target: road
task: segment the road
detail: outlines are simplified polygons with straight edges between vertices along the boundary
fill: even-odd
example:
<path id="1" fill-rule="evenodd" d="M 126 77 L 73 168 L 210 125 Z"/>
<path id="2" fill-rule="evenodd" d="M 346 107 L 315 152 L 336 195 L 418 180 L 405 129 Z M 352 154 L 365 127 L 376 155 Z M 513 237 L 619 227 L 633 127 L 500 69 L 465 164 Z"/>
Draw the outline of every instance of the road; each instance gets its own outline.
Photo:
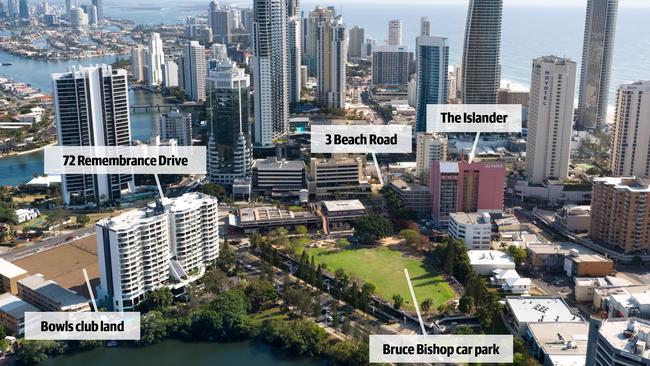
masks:
<path id="1" fill-rule="evenodd" d="M 12 262 L 16 260 L 24 258 L 42 251 L 54 248 L 60 245 L 68 244 L 76 240 L 94 233 L 94 226 L 86 228 L 80 229 L 68 233 L 53 237 L 48 238 L 27 246 L 23 247 L 4 253 L 0 254 L 0 258 Z"/>

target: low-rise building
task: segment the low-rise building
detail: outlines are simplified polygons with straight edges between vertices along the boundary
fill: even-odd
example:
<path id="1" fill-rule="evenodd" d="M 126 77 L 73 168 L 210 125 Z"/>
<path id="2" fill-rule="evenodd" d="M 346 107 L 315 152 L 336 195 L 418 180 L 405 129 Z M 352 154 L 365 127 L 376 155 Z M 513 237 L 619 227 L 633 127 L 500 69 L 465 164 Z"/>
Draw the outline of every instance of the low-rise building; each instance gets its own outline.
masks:
<path id="1" fill-rule="evenodd" d="M 24 324 L 25 312 L 38 312 L 39 309 L 15 296 L 9 293 L 0 294 L 0 321 L 11 334 L 18 335 L 22 335 L 24 332 Z"/>
<path id="2" fill-rule="evenodd" d="M 19 209 L 15 210 L 15 213 L 19 224 L 25 222 L 32 220 L 39 217 L 40 216 L 40 212 L 38 209 L 34 208 L 30 208 L 26 209 Z"/>
<path id="3" fill-rule="evenodd" d="M 566 230 L 571 232 L 580 233 L 588 232 L 589 231 L 591 219 L 590 215 L 591 207 L 587 206 L 565 205 L 560 212 L 556 214 L 555 221 Z"/>
<path id="4" fill-rule="evenodd" d="M 613 261 L 599 254 L 593 253 L 582 253 L 577 249 L 571 249 L 568 255 L 565 256 L 564 265 L 564 270 L 569 277 L 580 276 L 594 276 L 592 277 L 606 276 L 610 275 L 614 270 L 614 265 Z"/>
<path id="5" fill-rule="evenodd" d="M 46 280 L 40 273 L 24 278 L 18 281 L 18 294 L 20 298 L 30 303 L 44 311 L 70 312 L 91 311 L 89 300 L 68 289 L 62 287 L 54 281 Z"/>
<path id="6" fill-rule="evenodd" d="M 421 216 L 428 216 L 431 211 L 431 197 L 428 186 L 420 185 L 413 183 L 408 183 L 400 179 L 392 180 L 389 186 L 394 193 L 399 197 L 404 207 L 414 211 Z"/>
<path id="7" fill-rule="evenodd" d="M 265 229 L 284 226 L 289 227 L 300 225 L 307 226 L 319 226 L 323 223 L 321 217 L 311 210 L 292 211 L 275 207 L 269 206 L 267 207 L 256 207 L 252 208 L 246 207 L 239 208 L 237 215 L 230 215 L 230 225 L 237 227 L 245 231 L 255 231 L 259 229 Z"/>
<path id="8" fill-rule="evenodd" d="M 638 317 L 648 319 L 650 319 L 650 289 L 646 286 L 636 286 L 632 287 L 622 288 L 621 292 L 610 293 L 604 303 L 604 310 L 607 311 L 609 318 L 621 318 Z"/>
<path id="9" fill-rule="evenodd" d="M 310 171 L 309 192 L 319 198 L 339 196 L 348 196 L 369 195 L 371 191 L 370 186 L 363 173 L 364 169 L 364 159 L 360 157 L 354 158 L 324 159 L 318 159 L 312 158 L 310 164 Z"/>
<path id="10" fill-rule="evenodd" d="M 478 275 L 489 276 L 497 269 L 515 269 L 515 263 L 512 257 L 505 252 L 492 250 L 470 250 L 467 252 L 469 257 L 471 266 Z"/>
<path id="11" fill-rule="evenodd" d="M 492 285 L 501 287 L 503 291 L 510 292 L 516 294 L 524 294 L 529 293 L 531 287 L 532 281 L 528 278 L 522 278 L 515 270 L 511 269 L 503 270 L 505 269 L 497 269 L 493 271 L 493 275 L 490 279 Z"/>
<path id="12" fill-rule="evenodd" d="M 18 295 L 18 288 L 17 281 L 27 276 L 28 272 L 22 268 L 17 266 L 12 263 L 0 258 L 0 292 L 5 293 L 10 293 L 13 295 Z"/>
<path id="13" fill-rule="evenodd" d="M 306 171 L 306 167 L 304 162 L 299 160 L 291 161 L 279 161 L 275 158 L 257 160 L 253 163 L 252 172 L 252 190 L 264 193 L 274 197 L 299 196 L 301 190 L 307 188 Z"/>
<path id="14" fill-rule="evenodd" d="M 528 326 L 527 338 L 531 341 L 532 347 L 532 355 L 536 357 L 541 362 L 543 366 L 582 366 L 586 365 L 586 360 L 589 326 L 587 322 L 558 322 L 556 323 L 529 323 Z"/>
<path id="15" fill-rule="evenodd" d="M 597 289 L 614 288 L 618 288 L 631 286 L 633 285 L 623 278 L 611 276 L 607 276 L 605 277 L 575 277 L 574 280 L 575 286 L 574 291 L 574 295 L 577 302 L 592 303 Z M 596 307 L 597 310 L 600 307 Z"/>
<path id="16" fill-rule="evenodd" d="M 449 234 L 452 238 L 463 241 L 468 249 L 489 250 L 491 246 L 491 238 L 492 228 L 491 219 L 489 213 L 470 213 L 458 212 L 449 214 L 450 219 L 449 224 Z"/>
<path id="17" fill-rule="evenodd" d="M 573 313 L 561 296 L 509 296 L 505 298 L 505 316 L 506 324 L 514 335 L 523 337 L 526 333 L 528 329 L 528 325 L 532 323 L 555 323 L 568 322 L 579 323 L 584 321 L 579 315 Z"/>

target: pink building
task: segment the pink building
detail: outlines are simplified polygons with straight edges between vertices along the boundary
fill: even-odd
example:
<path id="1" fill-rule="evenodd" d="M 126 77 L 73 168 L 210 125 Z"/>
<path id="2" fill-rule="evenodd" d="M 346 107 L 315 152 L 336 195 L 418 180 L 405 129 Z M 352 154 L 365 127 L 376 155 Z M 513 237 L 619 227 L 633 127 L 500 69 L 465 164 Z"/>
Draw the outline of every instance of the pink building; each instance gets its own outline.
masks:
<path id="1" fill-rule="evenodd" d="M 503 208 L 505 178 L 506 172 L 504 162 L 478 162 L 470 163 L 463 161 L 455 162 L 433 161 L 430 168 L 430 190 L 432 197 L 432 219 L 440 225 L 447 225 L 450 213 L 457 212 L 478 212 L 501 213 Z"/>

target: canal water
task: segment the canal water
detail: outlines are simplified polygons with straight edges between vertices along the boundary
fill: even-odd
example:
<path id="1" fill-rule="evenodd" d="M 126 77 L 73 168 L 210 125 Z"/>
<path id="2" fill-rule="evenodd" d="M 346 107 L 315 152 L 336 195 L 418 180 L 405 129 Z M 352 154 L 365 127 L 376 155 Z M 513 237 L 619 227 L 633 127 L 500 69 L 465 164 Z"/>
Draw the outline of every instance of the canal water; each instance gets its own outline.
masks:
<path id="1" fill-rule="evenodd" d="M 109 56 L 79 60 L 49 61 L 26 59 L 14 56 L 0 50 L 0 63 L 11 63 L 11 66 L 0 66 L 0 75 L 22 82 L 27 83 L 38 89 L 51 94 L 52 88 L 51 73 L 65 72 L 73 65 L 81 65 L 86 66 L 103 63 L 113 63 L 117 57 Z M 0 158 L 0 186 L 24 184 L 36 174 L 43 174 L 43 151 L 39 151 L 29 154 Z M 148 141 L 154 129 L 158 116 L 157 111 L 139 111 L 131 114 L 131 120 L 132 138 L 137 140 Z M 155 94 L 140 90 L 130 90 L 129 95 L 130 104 L 155 104 L 162 103 L 164 98 L 159 94 Z"/>
<path id="2" fill-rule="evenodd" d="M 232 365 L 243 366 L 323 366 L 327 363 L 323 360 L 300 357 L 293 357 L 277 350 L 263 343 L 252 342 L 216 343 L 186 343 L 178 341 L 166 341 L 159 344 L 143 348 L 98 348 L 91 351 L 70 355 L 65 355 L 50 359 L 42 363 L 43 366 L 82 366 L 145 365 L 168 366 L 188 365 L 197 366 L 228 366 Z"/>

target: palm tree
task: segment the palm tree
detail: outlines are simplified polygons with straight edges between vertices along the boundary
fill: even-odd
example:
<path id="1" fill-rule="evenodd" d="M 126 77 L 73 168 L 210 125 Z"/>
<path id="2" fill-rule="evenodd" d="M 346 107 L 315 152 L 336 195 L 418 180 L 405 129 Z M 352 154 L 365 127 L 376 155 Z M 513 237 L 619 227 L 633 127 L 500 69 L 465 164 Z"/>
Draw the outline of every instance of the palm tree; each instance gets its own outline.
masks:
<path id="1" fill-rule="evenodd" d="M 430 298 L 425 298 L 420 305 L 422 311 L 426 312 L 426 315 L 429 316 L 429 311 L 431 307 L 433 304 L 433 300 Z"/>

